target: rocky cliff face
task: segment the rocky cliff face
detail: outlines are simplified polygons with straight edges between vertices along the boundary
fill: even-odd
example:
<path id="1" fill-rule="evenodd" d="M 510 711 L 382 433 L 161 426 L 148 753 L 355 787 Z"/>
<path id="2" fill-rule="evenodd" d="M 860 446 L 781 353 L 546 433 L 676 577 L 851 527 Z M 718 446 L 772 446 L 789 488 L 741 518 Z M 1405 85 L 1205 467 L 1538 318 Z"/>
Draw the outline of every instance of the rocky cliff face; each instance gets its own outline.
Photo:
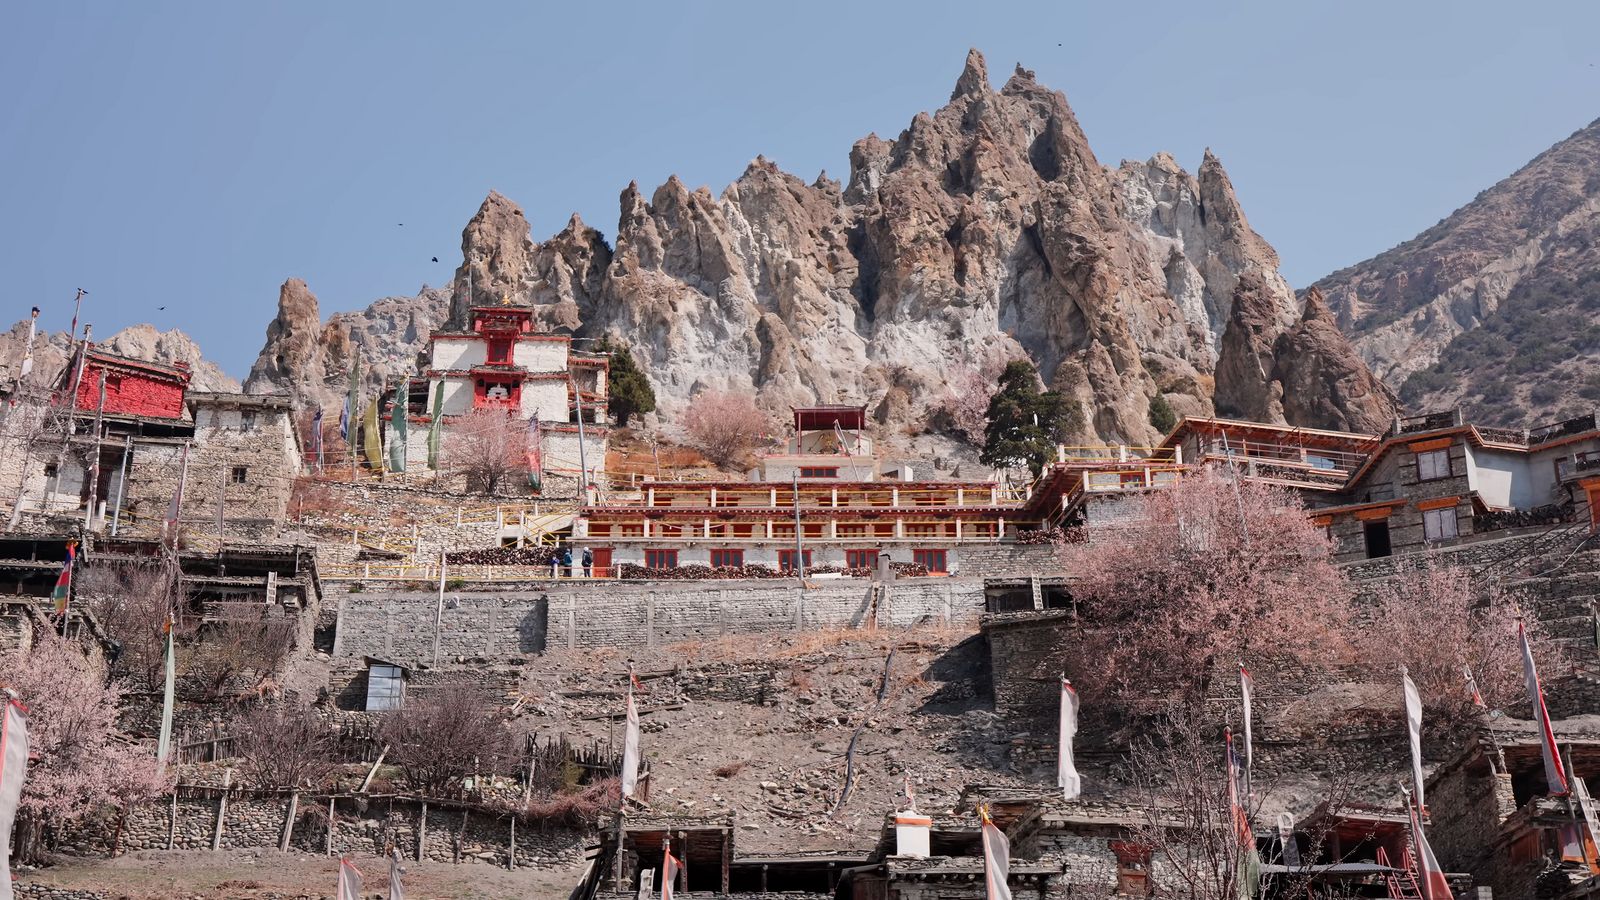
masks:
<path id="1" fill-rule="evenodd" d="M 507 301 L 531 306 L 543 326 L 585 337 L 613 334 L 629 344 L 655 384 L 664 416 L 673 419 L 696 392 L 707 387 L 755 391 L 764 406 L 843 401 L 870 403 L 888 435 L 916 433 L 962 371 L 998 356 L 1029 356 L 1051 384 L 1078 399 L 1085 414 L 1084 440 L 1153 441 L 1149 404 L 1159 392 L 1179 414 L 1236 414 L 1322 427 L 1377 428 L 1392 414 L 1389 394 L 1374 385 L 1335 327 L 1309 327 L 1269 245 L 1249 227 L 1220 162 L 1208 152 L 1195 176 L 1164 154 L 1112 170 L 1098 162 L 1065 99 L 1019 67 L 999 92 L 992 89 L 981 54 L 970 53 L 948 105 L 920 115 L 892 142 L 870 135 L 851 148 L 849 177 L 842 183 L 821 175 L 808 184 L 760 157 L 718 197 L 672 178 L 647 197 L 634 183 L 624 189 L 614 245 L 576 218 L 544 244 L 533 242 L 522 210 L 493 192 L 463 232 L 463 261 L 450 292 L 448 320 L 463 325 L 469 306 Z M 306 314 L 285 304 L 248 384 L 285 386 L 307 397 L 341 377 L 334 343 Z M 1347 362 L 1333 378 L 1337 401 L 1298 402 L 1285 378 L 1308 384 L 1321 376 L 1278 356 L 1290 344 L 1315 358 Z M 288 362 L 297 352 L 309 360 L 303 379 Z"/>
<path id="2" fill-rule="evenodd" d="M 244 384 L 245 390 L 254 393 L 278 392 L 291 394 L 300 408 L 339 408 L 347 394 L 352 360 L 360 352 L 362 380 L 368 393 L 416 373 L 417 360 L 431 332 L 443 324 L 449 301 L 448 292 L 425 287 L 417 296 L 383 298 L 358 313 L 336 313 L 324 324 L 317 299 L 302 279 L 291 278 L 280 287 L 278 314 L 268 326 L 266 343 Z"/>
<path id="3" fill-rule="evenodd" d="M 1594 407 L 1600 393 L 1600 294 L 1594 287 L 1600 276 L 1600 124 L 1599 120 L 1562 141 L 1416 238 L 1373 258 L 1330 275 L 1316 283 L 1340 325 L 1375 372 L 1402 393 L 1408 407 L 1418 411 L 1462 405 L 1475 415 L 1519 426 Z"/>

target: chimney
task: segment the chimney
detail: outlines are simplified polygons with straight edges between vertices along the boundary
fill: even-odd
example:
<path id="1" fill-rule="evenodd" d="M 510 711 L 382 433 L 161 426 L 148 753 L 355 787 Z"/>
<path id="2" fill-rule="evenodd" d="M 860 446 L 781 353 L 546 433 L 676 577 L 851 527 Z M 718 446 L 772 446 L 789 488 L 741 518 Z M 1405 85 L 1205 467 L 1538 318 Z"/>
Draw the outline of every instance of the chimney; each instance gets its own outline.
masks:
<path id="1" fill-rule="evenodd" d="M 914 858 L 928 858 L 930 854 L 930 839 L 932 820 L 912 810 L 896 812 L 894 818 L 896 833 L 896 856 Z"/>

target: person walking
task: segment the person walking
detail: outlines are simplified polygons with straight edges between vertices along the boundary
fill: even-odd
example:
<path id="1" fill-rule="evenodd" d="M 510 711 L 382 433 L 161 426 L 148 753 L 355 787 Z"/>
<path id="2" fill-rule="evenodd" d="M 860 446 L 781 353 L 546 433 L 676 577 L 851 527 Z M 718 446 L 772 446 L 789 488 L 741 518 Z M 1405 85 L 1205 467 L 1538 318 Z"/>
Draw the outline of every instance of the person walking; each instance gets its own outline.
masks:
<path id="1" fill-rule="evenodd" d="M 572 567 L 573 559 L 570 547 L 563 547 L 561 554 L 561 564 L 567 577 L 571 577 L 573 573 Z"/>
<path id="2" fill-rule="evenodd" d="M 592 549 L 585 547 L 582 552 L 582 556 L 583 574 L 585 578 L 593 578 L 593 554 Z"/>

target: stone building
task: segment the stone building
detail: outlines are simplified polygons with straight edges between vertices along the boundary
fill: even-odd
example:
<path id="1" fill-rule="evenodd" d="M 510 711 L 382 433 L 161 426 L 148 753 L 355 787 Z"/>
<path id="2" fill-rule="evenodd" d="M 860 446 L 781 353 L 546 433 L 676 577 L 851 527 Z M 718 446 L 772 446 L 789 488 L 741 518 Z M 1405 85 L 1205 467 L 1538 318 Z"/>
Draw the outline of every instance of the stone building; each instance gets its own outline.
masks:
<path id="1" fill-rule="evenodd" d="M 254 531 L 264 536 L 274 534 L 285 523 L 294 479 L 300 474 L 302 454 L 294 425 L 290 398 L 284 395 L 229 393 L 192 393 L 185 399 L 194 424 L 189 481 L 186 487 L 184 518 L 215 521 L 220 511 L 230 532 Z"/>
<path id="2" fill-rule="evenodd" d="M 185 485 L 180 521 L 185 529 L 214 531 L 221 511 L 226 538 L 271 539 L 284 523 L 295 476 L 299 473 L 299 453 L 288 399 L 282 396 L 190 392 L 188 367 L 145 362 L 100 351 L 89 345 L 79 374 L 69 366 L 55 392 L 38 404 L 24 402 L 10 408 L 0 426 L 0 494 L 18 507 L 17 518 L 37 527 L 75 527 L 112 536 L 155 536 L 165 521 L 181 477 Z"/>
<path id="3" fill-rule="evenodd" d="M 1230 465 L 1245 479 L 1282 486 L 1299 494 L 1313 517 L 1335 543 L 1335 560 L 1345 562 L 1442 548 L 1511 527 L 1533 525 L 1600 528 L 1600 426 L 1594 413 L 1530 429 L 1495 428 L 1466 423 L 1458 411 L 1396 419 L 1384 435 L 1322 430 L 1218 418 L 1186 417 L 1157 447 L 1061 448 L 1026 503 L 1025 516 L 1048 525 L 1093 527 L 1116 518 L 1120 497 L 1173 484 L 1186 469 L 1205 464 Z"/>

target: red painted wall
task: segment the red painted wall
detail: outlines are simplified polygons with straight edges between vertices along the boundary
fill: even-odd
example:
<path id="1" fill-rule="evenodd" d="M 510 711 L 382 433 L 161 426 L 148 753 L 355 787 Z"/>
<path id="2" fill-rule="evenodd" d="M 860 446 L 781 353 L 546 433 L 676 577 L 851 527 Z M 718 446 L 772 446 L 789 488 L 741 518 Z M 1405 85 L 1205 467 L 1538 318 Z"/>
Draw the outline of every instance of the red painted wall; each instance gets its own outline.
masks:
<path id="1" fill-rule="evenodd" d="M 108 374 L 105 407 L 105 413 L 176 419 L 182 417 L 185 384 L 170 377 L 119 370 L 108 371 L 91 358 L 85 367 L 76 397 L 77 409 L 93 411 L 98 408 L 101 379 Z"/>

